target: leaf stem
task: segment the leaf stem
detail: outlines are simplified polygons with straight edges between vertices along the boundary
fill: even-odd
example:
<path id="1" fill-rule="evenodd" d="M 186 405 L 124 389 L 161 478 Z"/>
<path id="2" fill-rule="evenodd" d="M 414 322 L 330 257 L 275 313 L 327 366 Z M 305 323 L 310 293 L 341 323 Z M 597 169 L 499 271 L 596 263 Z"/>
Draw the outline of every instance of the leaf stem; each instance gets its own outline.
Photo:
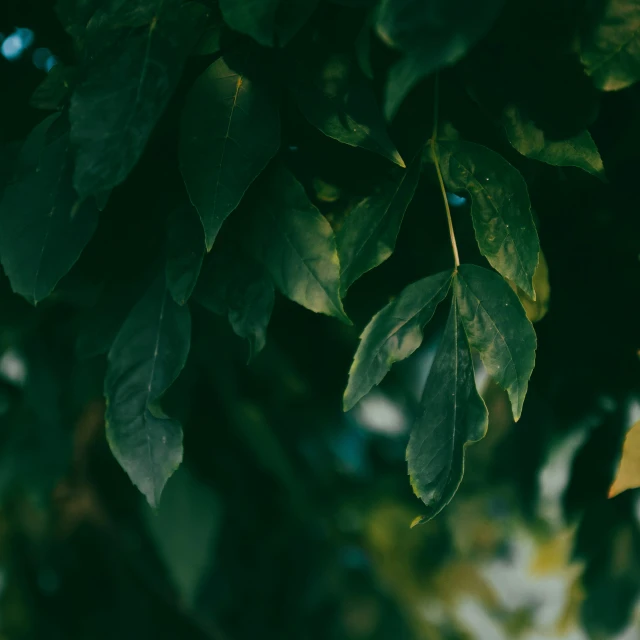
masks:
<path id="1" fill-rule="evenodd" d="M 439 77 L 437 72 L 435 76 L 434 97 L 434 115 L 432 136 L 429 141 L 443 199 L 446 212 L 449 231 L 456 270 L 460 266 L 460 262 L 458 250 L 453 227 L 452 218 L 446 191 L 440 167 L 436 141 L 438 130 L 439 104 Z"/>

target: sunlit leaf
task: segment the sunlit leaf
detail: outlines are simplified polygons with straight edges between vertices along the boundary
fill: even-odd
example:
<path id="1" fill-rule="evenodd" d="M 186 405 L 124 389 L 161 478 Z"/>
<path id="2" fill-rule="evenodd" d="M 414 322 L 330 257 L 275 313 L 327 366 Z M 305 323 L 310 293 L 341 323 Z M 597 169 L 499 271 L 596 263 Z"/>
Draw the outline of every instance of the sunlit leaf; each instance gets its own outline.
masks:
<path id="1" fill-rule="evenodd" d="M 626 88 L 640 79 L 640 4 L 635 0 L 604 0 L 602 10 L 594 12 L 595 21 L 585 26 L 581 42 L 581 59 L 587 74 L 591 76 L 596 86 L 603 91 L 614 91 Z"/>
<path id="2" fill-rule="evenodd" d="M 640 487 L 640 422 L 636 422 L 628 431 L 624 439 L 622 454 L 617 472 L 609 491 L 609 498 L 613 498 L 624 491 Z"/>
<path id="3" fill-rule="evenodd" d="M 129 174 L 140 158 L 150 135 L 167 104 L 181 75 L 183 64 L 203 22 L 205 9 L 197 3 L 180 4 L 177 0 L 145 0 L 133 6 L 127 3 L 112 11 L 100 10 L 94 15 L 90 24 L 92 44 L 89 67 L 83 81 L 77 85 L 71 100 L 70 114 L 72 143 L 76 151 L 74 186 L 82 196 L 108 190 L 121 183 Z"/>
<path id="4" fill-rule="evenodd" d="M 427 511 L 420 521 L 425 522 L 436 515 L 451 501 L 461 482 L 464 469 L 464 450 L 466 445 L 484 438 L 488 424 L 488 411 L 476 389 L 473 364 L 468 341 L 458 313 L 457 297 L 454 297 L 446 327 L 426 383 L 418 416 L 412 430 L 406 454 L 411 484 L 415 493 L 427 505 Z"/>
<path id="5" fill-rule="evenodd" d="M 517 295 L 526 312 L 528 319 L 533 323 L 543 320 L 549 309 L 551 293 L 547 263 L 543 252 L 540 250 L 540 259 L 533 278 L 533 284 L 536 295 L 536 299 L 532 300 L 528 295 L 513 283 L 508 282 Z"/>
<path id="6" fill-rule="evenodd" d="M 605 177 L 603 164 L 598 150 L 589 132 L 584 130 L 568 139 L 558 140 L 551 139 L 529 118 L 513 104 L 507 107 L 503 114 L 503 122 L 508 139 L 514 148 L 524 156 L 556 166 L 572 166 L 577 167 L 601 179 Z"/>
<path id="7" fill-rule="evenodd" d="M 490 0 L 480 3 L 470 0 L 434 0 L 428 3 L 421 0 L 382 0 L 377 15 L 376 29 L 381 39 L 390 46 L 402 51 L 406 55 L 392 68 L 386 89 L 385 104 L 385 114 L 388 119 L 392 118 L 405 97 L 420 79 L 446 66 L 452 65 L 465 55 L 470 48 L 485 35 L 499 14 L 504 0 Z"/>
<path id="8" fill-rule="evenodd" d="M 278 150 L 280 143 L 280 123 L 277 105 L 265 80 L 254 80 L 245 76 L 242 71 L 234 71 L 223 58 L 218 58 L 196 81 L 189 93 L 182 117 L 180 151 L 181 170 L 192 202 L 198 211 L 205 229 L 207 247 L 209 251 L 224 221 L 237 206 L 247 189 Z M 243 56 L 241 65 L 246 63 L 247 56 Z"/>
<path id="9" fill-rule="evenodd" d="M 388 135 L 385 123 L 376 101 L 374 93 L 368 81 L 357 68 L 354 60 L 350 57 L 338 54 L 312 60 L 300 59 L 291 80 L 291 88 L 299 108 L 308 121 L 329 137 L 353 147 L 359 147 L 378 153 L 404 168 L 404 162 Z"/>
<path id="10" fill-rule="evenodd" d="M 82 200 L 72 188 L 72 164 L 69 149 L 69 135 L 65 134 L 50 142 L 44 141 L 48 127 L 36 129 L 33 135 L 36 139 L 27 140 L 20 157 L 25 170 L 18 181 L 6 187 L 0 205 L 0 259 L 13 289 L 34 304 L 47 297 L 59 281 L 75 263 L 96 229 L 98 212 L 94 199 Z M 29 170 L 26 165 L 33 161 L 38 163 Z"/>
<path id="11" fill-rule="evenodd" d="M 424 326 L 430 321 L 438 305 L 446 296 L 450 288 L 452 272 L 447 271 L 420 280 L 408 286 L 393 300 L 373 317 L 363 332 L 349 374 L 349 381 L 344 394 L 344 411 L 349 410 L 376 385 L 380 383 L 393 364 L 410 356 L 422 343 Z"/>
<path id="12" fill-rule="evenodd" d="M 152 507 L 156 507 L 166 482 L 182 460 L 182 431 L 180 423 L 166 415 L 160 407 L 161 397 L 175 380 L 185 365 L 190 345 L 191 322 L 188 307 L 176 304 L 161 277 L 157 279 L 128 315 L 109 351 L 107 371 L 105 381 L 107 439 L 114 455 L 132 481 L 145 496 Z"/>
<path id="13" fill-rule="evenodd" d="M 225 21 L 232 29 L 250 36 L 263 46 L 284 46 L 290 40 L 309 18 L 318 4 L 318 0 L 249 0 L 245 1 L 231 0 L 220 0 L 220 7 Z"/>
<path id="14" fill-rule="evenodd" d="M 363 274 L 385 261 L 392 253 L 395 247 L 396 240 L 405 212 L 413 197 L 420 175 L 421 161 L 419 153 L 407 170 L 396 171 L 394 177 L 376 189 L 372 195 L 359 202 L 346 218 L 337 234 L 337 243 L 340 260 L 343 293 Z"/>
<path id="15" fill-rule="evenodd" d="M 340 291 L 340 268 L 334 233 L 329 223 L 310 202 L 301 184 L 284 167 L 276 166 L 265 182 L 260 197 L 256 199 L 251 240 L 254 250 L 269 272 L 277 288 L 290 299 L 313 311 L 336 317 L 350 323 L 342 306 Z"/>
<path id="16" fill-rule="evenodd" d="M 166 249 L 167 253 L 166 264 L 166 277 L 167 285 L 175 301 L 179 304 L 185 304 L 189 298 L 196 284 L 205 252 L 204 235 L 202 225 L 194 208 L 189 205 L 177 209 L 168 216 L 167 225 Z"/>
<path id="17" fill-rule="evenodd" d="M 459 140 L 438 143 L 443 176 L 448 189 L 452 191 L 467 190 L 472 198 L 472 217 L 477 241 L 481 252 L 495 269 L 505 277 L 513 281 L 531 297 L 536 299 L 532 281 L 539 257 L 539 240 L 531 212 L 531 207 L 526 183 L 519 172 L 498 154 L 485 147 L 474 143 Z"/>
<path id="18" fill-rule="evenodd" d="M 536 335 L 517 296 L 502 277 L 493 271 L 471 265 L 461 265 L 454 279 L 454 290 L 460 319 L 470 346 L 479 352 L 482 361 L 489 374 L 509 395 L 515 421 L 519 419 L 535 361 Z"/>
<path id="19" fill-rule="evenodd" d="M 242 252 L 237 246 L 224 251 L 214 249 L 206 258 L 194 297 L 201 304 L 211 312 L 221 315 L 226 315 L 233 330 L 240 337 L 248 340 L 250 349 L 250 359 L 256 355 L 264 348 L 266 341 L 266 333 L 274 303 L 274 287 L 264 268 Z"/>

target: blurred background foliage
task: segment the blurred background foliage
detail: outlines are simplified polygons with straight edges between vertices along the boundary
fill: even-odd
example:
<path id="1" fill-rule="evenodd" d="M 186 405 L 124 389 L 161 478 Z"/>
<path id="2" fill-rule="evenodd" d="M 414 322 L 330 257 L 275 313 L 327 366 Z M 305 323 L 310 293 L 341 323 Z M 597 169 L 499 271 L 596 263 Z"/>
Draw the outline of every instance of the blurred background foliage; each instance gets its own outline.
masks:
<path id="1" fill-rule="evenodd" d="M 410 207 L 392 258 L 352 286 L 345 306 L 356 327 L 313 314 L 279 297 L 263 353 L 247 366 L 247 345 L 234 335 L 224 319 L 194 307 L 194 345 L 187 366 L 166 401 L 185 429 L 185 462 L 168 484 L 158 513 L 152 512 L 112 457 L 104 437 L 102 388 L 104 339 L 119 309 L 128 310 L 128 272 L 151 263 L 162 243 L 159 204 L 180 188 L 175 162 L 176 94 L 132 179 L 113 192 L 90 251 L 37 310 L 12 293 L 4 275 L 0 280 L 0 632 L 2 640 L 136 638 L 363 640 L 639 639 L 640 635 L 640 494 L 633 490 L 607 500 L 626 429 L 640 417 L 637 176 L 640 169 L 640 86 L 602 95 L 586 82 L 567 43 L 580 0 L 513 0 L 487 39 L 441 79 L 442 111 L 451 132 L 498 149 L 526 177 L 546 258 L 551 294 L 528 309 L 539 335 L 537 361 L 521 422 L 513 424 L 505 394 L 479 376 L 491 417 L 488 437 L 468 449 L 465 479 L 452 504 L 435 520 L 411 530 L 422 504 L 411 494 L 404 457 L 408 432 L 444 321 L 438 314 L 418 354 L 395 367 L 382 385 L 348 414 L 341 413 L 341 396 L 359 331 L 377 309 L 409 282 L 449 265 L 450 249 L 440 195 L 428 170 Z M 5 175 L 20 142 L 44 113 L 29 105 L 30 96 L 56 63 L 73 62 L 73 49 L 47 0 L 4 0 L 0 5 L 2 43 L 17 33 L 27 43 L 16 56 L 4 44 L 0 61 L 0 139 Z M 310 127 L 292 105 L 283 118 L 289 164 L 335 228 L 356 198 L 389 169 L 384 159 L 330 140 Z M 519 157 L 493 124 L 503 88 L 516 93 L 561 137 L 588 125 L 604 159 L 608 185 L 576 169 L 553 167 Z M 410 157 L 431 129 L 431 83 L 429 79 L 415 88 L 390 127 L 403 157 Z M 365 20 L 364 1 L 327 3 L 319 19 L 333 25 L 335 40 L 351 47 L 353 30 Z M 479 261 L 465 199 L 451 200 L 460 250 L 466 261 Z M 372 67 L 388 64 L 388 52 L 372 41 Z M 184 74 L 193 79 L 205 64 L 194 56 Z M 113 313 L 109 316 L 92 307 L 97 299 Z M 105 270 L 113 274 L 108 287 L 102 287 Z M 477 98 L 483 88 L 488 95 L 479 108 Z M 234 234 L 233 219 L 221 233 Z"/>

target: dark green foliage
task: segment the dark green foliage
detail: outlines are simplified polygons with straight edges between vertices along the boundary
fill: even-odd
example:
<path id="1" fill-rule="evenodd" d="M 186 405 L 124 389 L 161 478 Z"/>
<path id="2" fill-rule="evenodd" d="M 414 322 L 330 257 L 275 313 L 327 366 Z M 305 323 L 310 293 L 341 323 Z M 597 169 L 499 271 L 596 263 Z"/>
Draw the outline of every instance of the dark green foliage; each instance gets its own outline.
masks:
<path id="1" fill-rule="evenodd" d="M 489 494 L 489 528 L 501 524 L 499 499 L 515 502 L 519 529 L 560 537 L 572 526 L 585 575 L 570 566 L 572 611 L 583 590 L 585 637 L 610 638 L 627 624 L 640 586 L 640 549 L 629 491 L 605 503 L 628 420 L 636 410 L 639 384 L 637 302 L 639 220 L 637 202 L 640 84 L 639 8 L 629 0 L 86 0 L 10 2 L 0 10 L 2 33 L 43 10 L 34 31 L 60 60 L 47 76 L 31 67 L 31 50 L 16 63 L 0 60 L 9 90 L 0 125 L 0 575 L 14 585 L 13 566 L 28 566 L 20 534 L 32 536 L 24 547 L 53 565 L 71 615 L 47 591 L 48 566 L 25 570 L 25 630 L 5 630 L 4 592 L 0 594 L 1 638 L 158 638 L 368 640 L 455 637 L 468 631 L 432 591 L 455 581 L 445 570 L 452 563 L 472 583 L 481 572 L 464 552 L 501 537 L 468 524 L 478 495 Z M 508 637 L 536 614 L 528 604 L 514 618 L 492 611 Z M 166 508 L 160 495 L 185 456 Z M 24 500 L 51 509 L 30 519 Z M 96 582 L 65 591 L 76 573 Z M 50 521 L 46 550 L 33 541 Z M 410 521 L 429 522 L 449 504 L 442 516 L 409 534 Z M 594 606 L 610 590 L 613 605 Z"/>

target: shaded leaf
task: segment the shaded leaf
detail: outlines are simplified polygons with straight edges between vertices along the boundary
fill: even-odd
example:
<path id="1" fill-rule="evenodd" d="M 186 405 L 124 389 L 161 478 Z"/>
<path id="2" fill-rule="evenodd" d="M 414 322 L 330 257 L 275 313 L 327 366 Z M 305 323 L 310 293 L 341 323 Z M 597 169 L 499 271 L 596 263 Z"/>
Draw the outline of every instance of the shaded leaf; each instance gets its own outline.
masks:
<path id="1" fill-rule="evenodd" d="M 133 6 L 127 3 L 112 12 L 100 11 L 92 18 L 91 42 L 94 48 L 89 57 L 90 63 L 85 80 L 78 85 L 72 97 L 70 110 L 71 140 L 76 150 L 74 186 L 82 196 L 110 189 L 124 181 L 137 162 L 180 77 L 183 64 L 203 21 L 205 9 L 196 3 L 181 5 L 175 0 L 145 0 Z"/>
<path id="2" fill-rule="evenodd" d="M 207 250 L 210 250 L 223 222 L 237 206 L 247 189 L 279 149 L 280 141 L 280 124 L 278 106 L 264 80 L 254 80 L 230 68 L 225 60 L 221 58 L 210 65 L 194 84 L 189 94 L 182 116 L 180 147 L 180 162 L 182 174 L 192 202 L 200 215 L 205 230 Z"/>
<path id="3" fill-rule="evenodd" d="M 595 21 L 585 27 L 581 40 L 581 59 L 587 74 L 591 76 L 596 87 L 604 91 L 616 91 L 627 87 L 640 80 L 640 6 L 636 0 L 605 0 L 602 10 L 596 17 Z"/>
<path id="4" fill-rule="evenodd" d="M 424 522 L 434 517 L 451 501 L 461 482 L 464 470 L 464 450 L 467 443 L 475 442 L 484 437 L 488 424 L 488 412 L 483 401 L 476 390 L 473 364 L 468 342 L 458 313 L 457 298 L 454 296 L 446 327 L 427 380 L 422 398 L 420 411 L 412 430 L 406 454 L 411 484 L 415 494 L 427 505 L 427 512 L 420 520 Z"/>
<path id="5" fill-rule="evenodd" d="M 200 481 L 182 465 L 176 472 L 163 494 L 162 502 L 157 511 L 149 509 L 145 510 L 146 522 L 151 535 L 180 595 L 182 600 L 191 610 L 195 609 L 197 596 L 203 580 L 211 568 L 213 551 L 221 521 L 222 511 L 221 501 L 208 485 Z"/>
<path id="6" fill-rule="evenodd" d="M 532 281 L 539 257 L 539 240 L 531 212 L 531 207 L 526 184 L 520 173 L 498 154 L 478 144 L 459 140 L 438 143 L 441 157 L 441 165 L 445 183 L 450 191 L 467 190 L 472 198 L 472 218 L 477 241 L 481 252 L 495 269 L 505 277 L 513 281 L 534 300 L 535 298 Z"/>
<path id="7" fill-rule="evenodd" d="M 318 4 L 318 0 L 250 0 L 242 2 L 235 0 L 220 0 L 220 8 L 225 21 L 232 29 L 250 36 L 263 46 L 285 46 L 310 17 Z"/>
<path id="8" fill-rule="evenodd" d="M 47 144 L 45 140 L 47 128 L 37 127 L 32 136 L 38 140 L 28 139 L 21 153 L 21 160 L 26 169 L 18 181 L 6 187 L 0 206 L 0 258 L 13 290 L 35 304 L 49 295 L 59 281 L 73 266 L 96 229 L 99 212 L 93 199 L 81 201 L 71 185 L 72 165 L 68 151 L 69 143 L 68 133 Z M 37 164 L 29 169 L 25 166 L 35 160 Z"/>
<path id="9" fill-rule="evenodd" d="M 40 83 L 31 96 L 29 103 L 31 107 L 47 110 L 57 110 L 66 100 L 75 83 L 77 70 L 73 67 L 66 66 L 62 63 L 58 62 L 47 74 L 44 80 Z"/>
<path id="10" fill-rule="evenodd" d="M 516 150 L 524 156 L 556 166 L 572 166 L 577 167 L 603 180 L 605 179 L 603 163 L 598 150 L 589 132 L 584 130 L 568 139 L 560 140 L 549 139 L 543 130 L 537 127 L 535 123 L 513 104 L 505 109 L 503 116 L 503 123 L 509 141 Z"/>
<path id="11" fill-rule="evenodd" d="M 355 62 L 351 57 L 337 54 L 329 54 L 318 59 L 309 60 L 302 58 L 298 60 L 298 65 L 293 73 L 291 88 L 299 108 L 308 121 L 329 137 L 350 146 L 363 148 L 377 153 L 404 168 L 405 164 L 390 138 L 370 84 L 356 67 Z"/>
<path id="12" fill-rule="evenodd" d="M 406 170 L 398 170 L 394 178 L 386 182 L 371 195 L 360 202 L 347 216 L 336 237 L 340 259 L 342 287 L 343 293 L 363 274 L 385 261 L 393 252 L 400 227 L 406 210 L 412 199 L 420 177 L 421 159 L 419 153 Z"/>
<path id="13" fill-rule="evenodd" d="M 374 76 L 371 60 L 371 37 L 372 33 L 371 26 L 371 22 L 370 18 L 367 18 L 364 23 L 357 36 L 355 42 L 355 54 L 360 69 L 365 77 L 372 80 Z"/>
<path id="14" fill-rule="evenodd" d="M 157 507 L 165 483 L 182 461 L 182 430 L 180 424 L 163 413 L 160 404 L 161 397 L 175 380 L 185 365 L 190 345 L 191 320 L 188 308 L 175 303 L 166 286 L 163 278 L 158 278 L 131 311 L 122 326 L 109 352 L 105 382 L 107 439 L 114 455 L 132 481 L 145 496 L 152 507 Z"/>
<path id="15" fill-rule="evenodd" d="M 194 208 L 189 205 L 177 209 L 167 217 L 166 258 L 166 277 L 167 285 L 175 301 L 181 305 L 185 304 L 191 295 L 196 284 L 205 252 L 204 235 L 202 225 Z"/>
<path id="16" fill-rule="evenodd" d="M 460 319 L 471 347 L 478 351 L 487 371 L 499 386 L 507 391 L 511 402 L 513 417 L 517 421 L 520 417 L 530 378 L 535 363 L 536 335 L 517 296 L 501 276 L 492 271 L 472 265 L 461 265 L 454 279 L 454 291 Z"/>
<path id="17" fill-rule="evenodd" d="M 382 0 L 377 15 L 376 30 L 381 39 L 390 46 L 402 51 L 405 55 L 391 70 L 385 93 L 385 116 L 391 119 L 406 96 L 419 80 L 443 67 L 456 63 L 477 42 L 485 35 L 498 16 L 504 0 L 491 0 L 481 3 L 470 0 L 434 0 L 427 2 L 420 0 Z"/>
<path id="18" fill-rule="evenodd" d="M 625 437 L 621 459 L 613 482 L 609 491 L 608 497 L 612 498 L 627 490 L 640 487 L 640 422 L 636 422 L 628 431 Z"/>
<path id="19" fill-rule="evenodd" d="M 373 317 L 363 332 L 349 374 L 349 380 L 344 395 L 343 405 L 345 411 L 349 410 L 376 385 L 380 383 L 393 364 L 410 356 L 422 343 L 424 326 L 430 321 L 438 305 L 446 296 L 450 288 L 452 271 L 445 271 L 410 284 L 400 294 Z"/>
<path id="20" fill-rule="evenodd" d="M 547 263 L 544 254 L 541 249 L 539 262 L 533 277 L 533 284 L 536 295 L 536 301 L 533 300 L 525 293 L 513 283 L 508 282 L 517 295 L 526 312 L 528 319 L 533 323 L 540 321 L 545 317 L 549 309 L 550 297 L 551 292 L 550 287 L 548 269 Z"/>
<path id="21" fill-rule="evenodd" d="M 266 341 L 266 333 L 274 303 L 274 286 L 263 267 L 241 252 L 240 248 L 234 247 L 224 251 L 213 250 L 206 259 L 193 297 L 211 312 L 221 315 L 226 315 L 233 330 L 240 337 L 248 340 L 250 349 L 249 359 L 253 358 L 264 348 Z"/>
<path id="22" fill-rule="evenodd" d="M 309 200 L 302 186 L 288 170 L 278 165 L 270 174 L 256 203 L 250 241 L 258 257 L 268 270 L 277 288 L 286 296 L 310 310 L 336 317 L 346 322 L 350 322 L 343 310 L 340 293 L 340 268 L 335 238 L 330 224 Z"/>

